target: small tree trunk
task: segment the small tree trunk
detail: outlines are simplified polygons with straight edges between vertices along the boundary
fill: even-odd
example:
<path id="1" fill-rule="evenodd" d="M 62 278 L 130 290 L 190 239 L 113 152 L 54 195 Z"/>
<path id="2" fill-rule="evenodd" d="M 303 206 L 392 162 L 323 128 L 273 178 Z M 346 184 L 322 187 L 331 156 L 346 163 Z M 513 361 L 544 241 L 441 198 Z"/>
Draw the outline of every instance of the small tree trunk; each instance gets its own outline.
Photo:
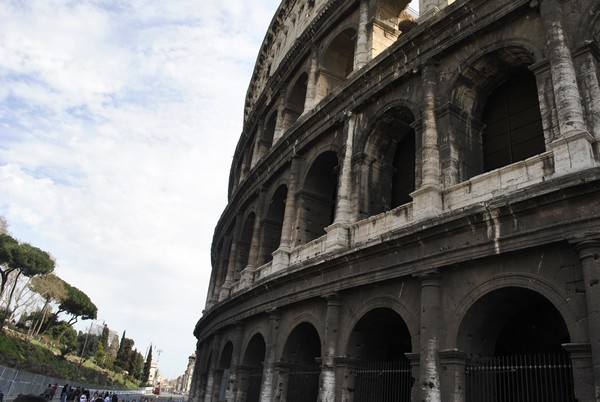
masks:
<path id="1" fill-rule="evenodd" d="M 2 331 L 6 322 L 10 308 L 11 301 L 20 275 L 22 271 L 19 270 L 16 277 L 10 292 L 7 302 L 5 313 L 2 317 L 2 319 L 0 322 L 0 331 Z"/>

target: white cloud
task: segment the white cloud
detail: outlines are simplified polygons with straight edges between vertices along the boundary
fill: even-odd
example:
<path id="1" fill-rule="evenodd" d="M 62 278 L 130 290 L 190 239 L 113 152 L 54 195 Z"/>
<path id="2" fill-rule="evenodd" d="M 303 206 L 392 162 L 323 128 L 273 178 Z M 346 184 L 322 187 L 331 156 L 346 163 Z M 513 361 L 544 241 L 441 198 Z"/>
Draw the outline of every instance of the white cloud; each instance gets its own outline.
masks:
<path id="1" fill-rule="evenodd" d="M 231 158 L 241 130 L 244 98 L 260 43 L 279 1 L 271 0 L 213 2 L 185 0 L 159 2 L 92 0 L 79 2 L 38 0 L 29 2 L 11 1 L 0 3 L 0 215 L 7 217 L 13 235 L 50 252 L 58 261 L 57 275 L 86 292 L 99 308 L 99 317 L 120 334 L 124 329 L 143 353 L 151 341 L 163 351 L 160 361 L 163 372 L 170 377 L 181 375 L 196 344 L 191 332 L 204 306 L 210 270 L 210 246 L 214 226 L 226 203 L 226 195 Z"/>

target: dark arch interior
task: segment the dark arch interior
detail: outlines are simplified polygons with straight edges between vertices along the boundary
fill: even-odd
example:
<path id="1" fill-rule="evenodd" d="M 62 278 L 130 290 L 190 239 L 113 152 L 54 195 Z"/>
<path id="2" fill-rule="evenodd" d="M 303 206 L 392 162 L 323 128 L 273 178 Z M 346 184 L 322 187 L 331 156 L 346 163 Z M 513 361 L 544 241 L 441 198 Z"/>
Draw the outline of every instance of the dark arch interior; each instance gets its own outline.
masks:
<path id="1" fill-rule="evenodd" d="M 469 310 L 463 320 L 459 329 L 458 344 L 459 348 L 473 354 L 485 356 L 548 353 L 563 352 L 562 343 L 569 343 L 569 334 L 565 323 L 557 309 L 545 298 L 539 294 L 528 289 L 515 287 L 510 287 L 490 292 L 479 299 Z"/>
<path id="2" fill-rule="evenodd" d="M 280 186 L 276 191 L 272 197 L 266 217 L 263 223 L 263 246 L 264 253 L 262 259 L 262 263 L 266 263 L 272 260 L 272 253 L 279 247 L 281 238 L 287 192 L 287 186 Z"/>
<path id="3" fill-rule="evenodd" d="M 414 130 L 410 124 L 415 121 L 411 111 L 405 108 L 394 108 L 385 112 L 378 120 L 370 132 L 365 145 L 365 158 L 361 169 L 366 169 L 364 192 L 365 204 L 361 209 L 367 217 L 378 214 L 412 201 L 410 195 L 415 189 L 415 183 L 416 147 Z"/>
<path id="4" fill-rule="evenodd" d="M 306 97 L 308 77 L 307 73 L 303 73 L 297 79 L 291 91 L 287 104 L 285 118 L 285 129 L 289 128 L 299 117 L 304 111 Z"/>
<path id="5" fill-rule="evenodd" d="M 354 378 L 355 400 L 374 402 L 407 402 L 411 400 L 411 391 L 414 381 L 411 371 L 410 364 L 404 353 L 411 352 L 411 337 L 406 323 L 396 312 L 389 308 L 377 308 L 370 311 L 359 320 L 352 331 L 347 347 L 347 353 L 348 357 L 355 359 L 354 372 Z"/>
<path id="6" fill-rule="evenodd" d="M 266 350 L 266 345 L 264 339 L 261 334 L 255 334 L 251 339 L 246 349 L 243 360 L 243 365 L 250 367 L 260 367 L 264 361 Z"/>
<path id="7" fill-rule="evenodd" d="M 304 322 L 295 327 L 286 341 L 281 360 L 284 365 L 288 366 L 287 373 L 287 393 L 286 400 L 289 402 L 295 402 L 316 401 L 318 396 L 320 368 L 316 359 L 321 357 L 321 344 L 319 336 L 314 326 L 309 323 Z"/>
<path id="8" fill-rule="evenodd" d="M 238 242 L 238 264 L 236 264 L 236 274 L 238 274 L 248 265 L 249 259 L 250 248 L 252 240 L 253 233 L 255 221 L 255 216 L 253 212 L 246 219 L 241 234 L 240 239 Z"/>
<path id="9" fill-rule="evenodd" d="M 519 69 L 494 89 L 488 98 L 483 113 L 482 120 L 485 125 L 482 135 L 482 151 L 484 171 L 488 171 L 520 161 L 545 151 L 545 144 L 538 98 L 536 81 L 534 75 L 526 69 Z"/>
<path id="10" fill-rule="evenodd" d="M 233 350 L 233 346 L 231 342 L 227 342 L 227 343 L 223 349 L 219 363 L 219 368 L 222 369 L 226 369 L 230 367 L 231 363 L 232 354 Z"/>
<path id="11" fill-rule="evenodd" d="M 404 354 L 412 351 L 410 332 L 405 322 L 396 312 L 389 308 L 377 308 L 370 311 L 359 320 L 352 331 L 347 347 L 347 356 L 361 360 L 388 362 L 406 359 Z"/>
<path id="12" fill-rule="evenodd" d="M 285 344 L 281 360 L 294 365 L 313 367 L 319 366 L 315 359 L 321 357 L 321 343 L 318 333 L 312 324 L 304 322 L 298 325 L 294 329 L 290 334 Z"/>
<path id="13" fill-rule="evenodd" d="M 297 237 L 298 243 L 309 242 L 325 234 L 325 228 L 333 223 L 335 215 L 335 206 L 336 202 L 339 170 L 338 165 L 338 161 L 336 153 L 332 151 L 327 151 L 320 155 L 314 162 L 309 170 L 300 196 L 302 217 L 300 231 Z"/>
<path id="14" fill-rule="evenodd" d="M 251 339 L 246 349 L 243 359 L 243 364 L 240 370 L 240 375 L 242 376 L 241 387 L 242 399 L 246 402 L 258 402 L 260 395 L 260 389 L 262 381 L 262 366 L 265 358 L 266 350 L 266 345 L 263 337 L 259 334 L 255 334 Z M 245 391 L 245 400 L 243 395 Z"/>
<path id="15" fill-rule="evenodd" d="M 323 65 L 328 71 L 330 73 L 340 79 L 346 78 L 353 70 L 354 57 L 356 34 L 356 30 L 349 28 L 339 34 L 330 44 L 325 55 Z"/>

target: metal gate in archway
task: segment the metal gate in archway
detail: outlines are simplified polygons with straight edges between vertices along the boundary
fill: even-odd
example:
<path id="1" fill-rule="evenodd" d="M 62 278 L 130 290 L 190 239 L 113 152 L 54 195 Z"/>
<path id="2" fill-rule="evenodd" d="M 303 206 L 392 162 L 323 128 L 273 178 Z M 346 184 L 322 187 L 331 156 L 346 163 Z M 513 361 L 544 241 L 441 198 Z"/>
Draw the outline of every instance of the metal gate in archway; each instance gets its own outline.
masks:
<path id="1" fill-rule="evenodd" d="M 260 393 L 262 382 L 262 370 L 253 370 L 248 373 L 248 386 L 246 392 L 246 397 L 245 402 L 259 402 L 260 397 Z"/>
<path id="2" fill-rule="evenodd" d="M 409 360 L 402 360 L 390 362 L 357 362 L 354 367 L 354 393 L 353 402 L 410 402 L 411 398 L 411 390 L 414 380 L 412 376 L 410 364 Z"/>
<path id="3" fill-rule="evenodd" d="M 483 358 L 469 363 L 466 368 L 466 402 L 575 402 L 573 387 L 573 382 L 571 360 L 567 354 L 545 354 L 539 355 L 498 356 Z"/>
<path id="4" fill-rule="evenodd" d="M 317 401 L 318 395 L 320 370 L 319 366 L 290 366 L 287 372 L 287 402 L 310 402 Z"/>

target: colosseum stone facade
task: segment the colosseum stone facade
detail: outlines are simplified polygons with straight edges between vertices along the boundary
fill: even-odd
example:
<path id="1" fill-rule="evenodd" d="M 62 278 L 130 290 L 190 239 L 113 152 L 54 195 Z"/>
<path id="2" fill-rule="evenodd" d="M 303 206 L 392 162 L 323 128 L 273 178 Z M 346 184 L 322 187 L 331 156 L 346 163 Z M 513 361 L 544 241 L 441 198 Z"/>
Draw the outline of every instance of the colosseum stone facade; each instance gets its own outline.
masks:
<path id="1" fill-rule="evenodd" d="M 599 0 L 420 0 L 418 14 L 406 0 L 283 0 L 263 41 L 247 94 L 241 135 L 231 169 L 228 202 L 215 230 L 212 251 L 212 275 L 205 309 L 195 328 L 197 358 L 190 397 L 193 402 L 318 401 L 368 402 L 399 401 L 600 401 L 600 4 Z"/>

